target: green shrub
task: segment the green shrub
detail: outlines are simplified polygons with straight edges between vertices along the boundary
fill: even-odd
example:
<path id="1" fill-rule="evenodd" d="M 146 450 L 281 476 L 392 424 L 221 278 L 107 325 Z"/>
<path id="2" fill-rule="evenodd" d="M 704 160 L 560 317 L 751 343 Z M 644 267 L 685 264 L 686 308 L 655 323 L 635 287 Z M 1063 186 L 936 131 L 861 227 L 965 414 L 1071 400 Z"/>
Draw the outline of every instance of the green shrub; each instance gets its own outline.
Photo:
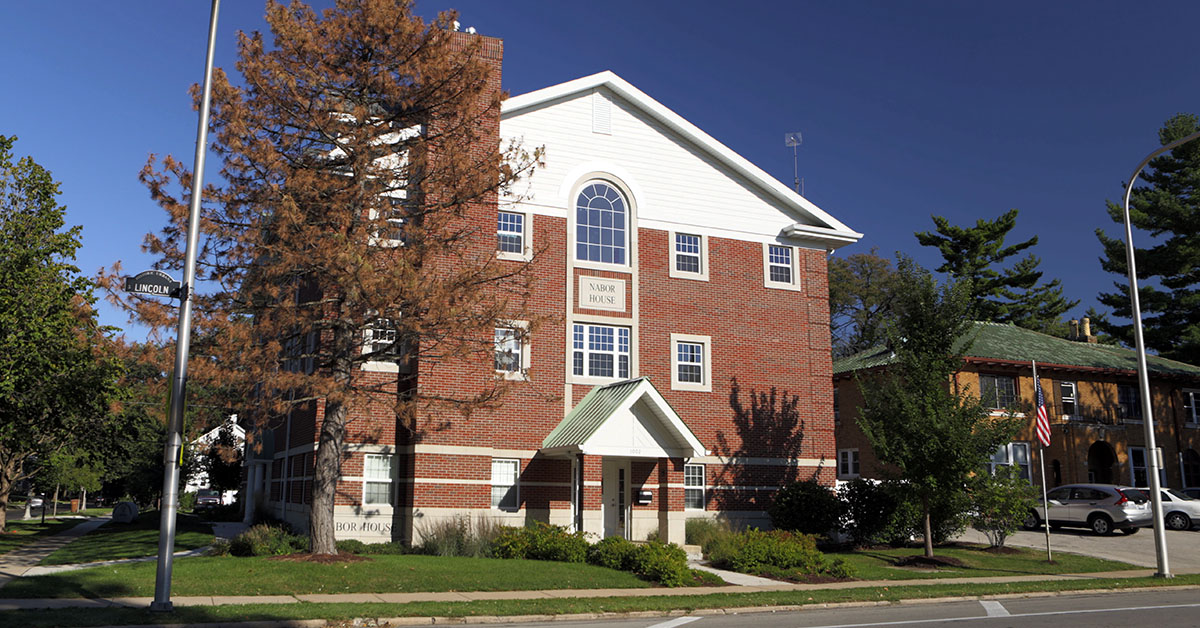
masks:
<path id="1" fill-rule="evenodd" d="M 366 544 L 359 540 L 354 539 L 336 540 L 335 547 L 339 553 L 357 554 L 359 555 L 367 553 L 366 548 Z"/>
<path id="2" fill-rule="evenodd" d="M 857 479 L 846 484 L 838 494 L 843 504 L 842 529 L 856 546 L 867 546 L 882 543 L 901 545 L 924 534 L 924 525 L 921 505 L 907 485 L 897 481 L 873 482 Z M 937 494 L 931 505 L 931 523 L 933 543 L 940 544 L 962 532 L 966 524 L 966 513 L 970 505 L 965 491 L 946 490 Z"/>
<path id="3" fill-rule="evenodd" d="M 192 512 L 195 508 L 197 496 L 196 492 L 184 492 L 179 499 L 179 510 L 185 512 Z"/>
<path id="4" fill-rule="evenodd" d="M 853 578 L 855 575 L 854 567 L 842 558 L 838 557 L 826 565 L 823 573 L 834 578 L 845 579 Z"/>
<path id="5" fill-rule="evenodd" d="M 687 557 L 683 549 L 673 544 L 664 544 L 656 541 L 652 541 L 644 544 L 638 544 L 630 559 L 629 567 L 632 572 L 643 578 L 658 582 L 665 586 L 672 587 L 683 586 L 688 583 L 691 577 L 690 570 L 687 565 Z"/>
<path id="6" fill-rule="evenodd" d="M 398 555 L 411 553 L 410 548 L 400 541 L 366 544 L 364 553 L 372 555 Z"/>
<path id="7" fill-rule="evenodd" d="M 230 553 L 235 556 L 261 556 L 284 555 L 308 550 L 308 538 L 293 534 L 289 530 L 279 527 L 266 524 L 256 524 L 230 541 Z"/>
<path id="8" fill-rule="evenodd" d="M 826 536 L 838 528 L 841 509 L 841 503 L 837 495 L 833 490 L 810 479 L 789 484 L 778 491 L 768 511 L 772 524 L 777 529 Z"/>
<path id="9" fill-rule="evenodd" d="M 542 522 L 536 522 L 529 526 L 518 528 L 513 527 L 505 528 L 496 538 L 491 545 L 492 555 L 501 558 L 520 558 L 536 560 L 549 560 L 565 562 L 584 562 L 587 556 L 588 544 L 582 532 L 569 532 L 565 527 L 553 525 Z"/>
<path id="10" fill-rule="evenodd" d="M 723 544 L 719 553 L 710 557 L 714 565 L 745 573 L 759 573 L 766 565 L 811 574 L 821 573 L 825 566 L 825 556 L 816 549 L 815 536 L 776 530 L 767 532 L 751 529 L 739 535 L 734 543 Z"/>
<path id="11" fill-rule="evenodd" d="M 1008 537 L 1020 527 L 1035 504 L 1036 491 L 1033 485 L 1021 477 L 1016 466 L 1000 466 L 994 476 L 983 472 L 973 478 L 971 484 L 971 495 L 973 507 L 970 517 L 972 527 L 984 533 L 992 547 L 1002 547 Z"/>
<path id="12" fill-rule="evenodd" d="M 862 479 L 854 479 L 844 485 L 839 492 L 839 498 L 842 503 L 841 514 L 841 527 L 843 532 L 849 536 L 852 544 L 859 547 L 892 542 L 895 538 L 896 532 L 893 528 L 893 519 L 898 506 L 898 501 L 886 483 L 869 481 Z"/>
<path id="13" fill-rule="evenodd" d="M 635 544 L 621 537 L 607 537 L 589 547 L 587 553 L 587 563 L 612 569 L 623 570 L 631 570 L 633 554 L 638 549 Z"/>
<path id="14" fill-rule="evenodd" d="M 417 550 L 421 553 L 430 555 L 449 556 L 486 557 L 491 556 L 491 547 L 496 537 L 500 534 L 502 527 L 489 518 L 482 516 L 473 521 L 467 516 L 457 516 L 452 518 L 439 520 L 432 524 L 422 527 L 421 534 L 422 541 Z"/>
<path id="15" fill-rule="evenodd" d="M 217 538 L 213 543 L 205 554 L 207 556 L 212 556 L 216 557 L 221 556 L 230 556 L 230 541 L 222 538 Z"/>
<path id="16" fill-rule="evenodd" d="M 705 554 L 708 554 L 710 546 L 720 539 L 736 536 L 736 533 L 728 522 L 723 520 L 704 518 L 693 518 L 687 520 L 685 524 L 685 542 L 690 545 L 699 545 Z"/>

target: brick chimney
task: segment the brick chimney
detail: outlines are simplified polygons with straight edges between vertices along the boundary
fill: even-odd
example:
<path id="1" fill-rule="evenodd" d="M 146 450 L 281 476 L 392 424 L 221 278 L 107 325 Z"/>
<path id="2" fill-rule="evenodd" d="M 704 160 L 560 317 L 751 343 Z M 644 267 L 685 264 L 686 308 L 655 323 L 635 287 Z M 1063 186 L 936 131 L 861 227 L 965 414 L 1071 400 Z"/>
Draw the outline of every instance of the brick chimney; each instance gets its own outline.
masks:
<path id="1" fill-rule="evenodd" d="M 1098 343 L 1098 337 L 1091 334 L 1090 321 L 1089 317 L 1082 317 L 1082 336 L 1081 340 L 1090 344 L 1094 344 Z"/>

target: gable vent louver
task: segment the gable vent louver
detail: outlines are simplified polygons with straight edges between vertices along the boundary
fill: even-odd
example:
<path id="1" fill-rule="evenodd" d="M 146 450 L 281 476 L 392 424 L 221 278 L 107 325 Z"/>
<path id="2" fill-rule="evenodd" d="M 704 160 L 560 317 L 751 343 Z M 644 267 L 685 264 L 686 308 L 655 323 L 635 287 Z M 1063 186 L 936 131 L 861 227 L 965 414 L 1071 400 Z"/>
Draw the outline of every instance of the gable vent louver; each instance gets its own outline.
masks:
<path id="1" fill-rule="evenodd" d="M 592 122 L 593 132 L 600 134 L 611 135 L 611 102 L 600 90 L 592 93 Z"/>

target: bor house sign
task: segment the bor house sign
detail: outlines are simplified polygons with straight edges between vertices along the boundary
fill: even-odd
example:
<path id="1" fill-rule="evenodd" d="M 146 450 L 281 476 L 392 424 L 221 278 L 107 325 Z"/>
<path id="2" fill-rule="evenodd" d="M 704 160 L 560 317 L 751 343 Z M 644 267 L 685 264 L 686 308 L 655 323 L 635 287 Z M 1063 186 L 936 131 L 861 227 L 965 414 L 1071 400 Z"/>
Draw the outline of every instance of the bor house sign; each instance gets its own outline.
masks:
<path id="1" fill-rule="evenodd" d="M 579 282 L 579 296 L 578 307 L 582 309 L 593 309 L 617 311 L 625 312 L 626 308 L 626 284 L 624 280 L 616 279 L 581 276 Z"/>

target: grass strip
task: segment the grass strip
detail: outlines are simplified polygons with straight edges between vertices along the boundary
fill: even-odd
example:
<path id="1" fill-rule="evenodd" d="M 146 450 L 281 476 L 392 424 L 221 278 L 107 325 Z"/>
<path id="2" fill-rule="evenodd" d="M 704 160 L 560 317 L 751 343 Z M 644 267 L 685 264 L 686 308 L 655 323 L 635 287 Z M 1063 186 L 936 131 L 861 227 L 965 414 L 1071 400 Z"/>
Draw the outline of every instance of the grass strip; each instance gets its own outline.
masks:
<path id="1" fill-rule="evenodd" d="M 135 522 L 128 524 L 110 522 L 57 550 L 44 559 L 38 564 L 45 565 L 72 564 L 143 557 L 157 555 L 159 539 L 160 517 L 158 511 L 148 511 L 141 514 Z M 211 544 L 214 538 L 211 525 L 191 516 L 182 515 L 177 518 L 175 544 L 176 551 L 199 548 Z"/>
<path id="2" fill-rule="evenodd" d="M 172 591 L 175 596 L 248 595 L 463 591 L 500 591 L 557 589 L 646 588 L 652 585 L 629 573 L 579 563 L 413 555 L 375 555 L 366 561 L 328 564 L 274 560 L 264 557 L 201 557 L 178 559 L 173 564 Z M 156 563 L 144 562 L 91 568 L 17 579 L 0 588 L 0 598 L 42 598 L 75 597 L 102 598 L 153 595 Z"/>
<path id="3" fill-rule="evenodd" d="M 79 519 L 72 519 L 62 520 L 48 519 L 43 525 L 38 518 L 28 520 L 8 520 L 4 533 L 0 533 L 0 554 L 4 554 L 17 548 L 32 542 L 41 537 L 50 536 L 57 534 L 73 527 L 84 521 Z"/>
<path id="4" fill-rule="evenodd" d="M 935 556 L 956 559 L 962 563 L 961 567 L 944 566 L 935 570 L 898 567 L 896 563 L 904 558 L 922 556 L 923 550 L 916 548 L 895 548 L 869 549 L 826 554 L 831 558 L 842 558 L 854 568 L 854 578 L 862 580 L 898 580 L 1057 574 L 1081 573 L 1137 569 L 1135 565 L 1063 552 L 1056 553 L 1054 563 L 1047 563 L 1044 550 L 1014 547 L 1008 547 L 1001 553 L 987 551 L 983 545 L 954 545 L 935 547 Z"/>
<path id="5" fill-rule="evenodd" d="M 426 602 L 403 604 L 366 603 L 301 603 L 274 605 L 260 604 L 207 607 L 179 607 L 171 614 L 152 613 L 144 609 L 67 609 L 12 611 L 0 614 L 0 627 L 82 627 L 86 626 L 253 621 L 281 621 L 301 619 L 349 620 L 353 618 L 499 616 L 530 615 L 562 615 L 588 613 L 667 612 L 778 606 L 801 606 L 861 602 L 888 603 L 906 600 L 952 597 L 971 597 L 1042 592 L 1083 592 L 1099 590 L 1200 585 L 1200 575 L 1186 575 L 1173 578 L 1082 579 L 1067 581 L 1038 581 L 1002 584 L 951 583 L 907 586 L 777 592 L 727 593 L 686 596 L 585 598 L 477 601 L 471 602 Z"/>

